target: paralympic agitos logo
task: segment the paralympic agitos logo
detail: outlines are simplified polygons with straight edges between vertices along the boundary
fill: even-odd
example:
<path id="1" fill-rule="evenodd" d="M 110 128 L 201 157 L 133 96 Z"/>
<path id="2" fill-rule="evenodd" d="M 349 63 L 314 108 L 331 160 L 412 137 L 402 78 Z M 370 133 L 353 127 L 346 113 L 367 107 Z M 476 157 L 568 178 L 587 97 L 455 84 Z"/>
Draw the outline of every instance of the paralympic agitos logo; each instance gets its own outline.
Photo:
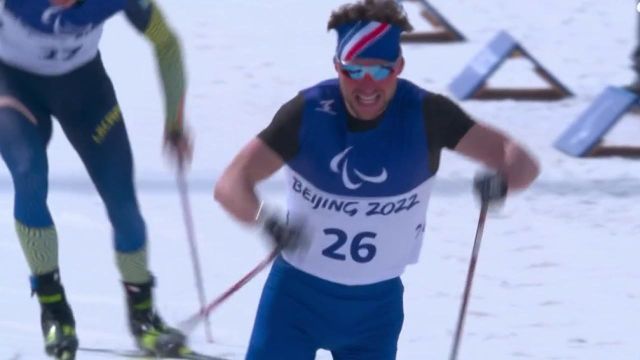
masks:
<path id="1" fill-rule="evenodd" d="M 89 24 L 81 26 L 77 26 L 73 24 L 66 22 L 62 19 L 64 12 L 66 8 L 62 6 L 57 6 L 53 5 L 46 9 L 41 16 L 41 22 L 46 25 L 52 25 L 54 34 L 61 34 L 81 36 L 85 35 L 93 29 L 93 24 Z"/>
<path id="2" fill-rule="evenodd" d="M 367 175 L 355 168 L 349 168 L 348 153 L 352 150 L 353 146 L 351 146 L 334 156 L 330 163 L 330 169 L 335 173 L 341 174 L 342 181 L 345 187 L 351 190 L 358 189 L 364 182 L 375 183 L 381 183 L 387 180 L 387 170 L 383 167 L 379 175 Z M 353 173 L 356 179 L 354 181 L 349 173 Z"/>

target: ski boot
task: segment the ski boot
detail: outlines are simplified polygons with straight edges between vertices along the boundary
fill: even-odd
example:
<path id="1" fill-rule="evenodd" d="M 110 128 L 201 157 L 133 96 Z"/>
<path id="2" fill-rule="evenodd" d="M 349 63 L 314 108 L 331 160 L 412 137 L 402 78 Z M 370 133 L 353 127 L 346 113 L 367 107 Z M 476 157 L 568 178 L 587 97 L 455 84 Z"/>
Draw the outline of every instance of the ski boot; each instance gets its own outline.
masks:
<path id="1" fill-rule="evenodd" d="M 166 357 L 180 357 L 185 353 L 190 351 L 186 344 L 186 337 L 178 330 L 167 326 L 155 310 L 153 304 L 152 294 L 153 280 L 148 281 L 150 282 L 139 284 L 123 283 L 126 291 L 130 330 L 136 341 L 138 347 L 142 350 L 153 356 Z"/>
<path id="2" fill-rule="evenodd" d="M 31 277 L 32 291 L 37 295 L 41 308 L 41 327 L 45 344 L 45 352 L 57 360 L 74 360 L 78 347 L 78 341 L 75 330 L 75 320 L 71 309 L 66 299 L 65 293 L 60 280 L 59 270 L 48 273 Z"/>

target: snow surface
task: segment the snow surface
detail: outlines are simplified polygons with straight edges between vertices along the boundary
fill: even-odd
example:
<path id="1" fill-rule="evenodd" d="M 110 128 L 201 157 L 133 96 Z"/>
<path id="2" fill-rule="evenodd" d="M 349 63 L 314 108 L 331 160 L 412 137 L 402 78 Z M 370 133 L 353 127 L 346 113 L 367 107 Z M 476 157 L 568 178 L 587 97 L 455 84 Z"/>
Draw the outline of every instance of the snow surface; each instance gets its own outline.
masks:
<path id="1" fill-rule="evenodd" d="M 470 113 L 516 137 L 539 157 L 544 172 L 529 191 L 510 198 L 505 207 L 487 220 L 459 359 L 520 359 L 639 360 L 640 304 L 639 234 L 640 166 L 636 159 L 574 159 L 554 150 L 552 143 L 607 85 L 622 85 L 632 80 L 629 55 L 635 43 L 635 15 L 632 1 L 612 0 L 482 0 L 431 1 L 436 7 L 470 40 L 459 44 L 405 45 L 405 77 L 428 89 L 447 94 L 447 85 L 499 30 L 505 29 L 577 95 L 559 102 L 467 101 L 461 105 Z M 235 223 L 212 199 L 212 186 L 235 152 L 269 122 L 276 109 L 301 89 L 333 75 L 331 60 L 336 35 L 325 31 L 328 14 L 344 1 L 332 0 L 158 0 L 183 41 L 189 75 L 188 117 L 196 137 L 195 157 L 188 181 L 208 298 L 220 294 L 268 254 L 256 233 Z M 103 56 L 116 87 L 134 150 L 139 200 L 148 225 L 151 266 L 158 279 L 156 293 L 161 314 L 173 324 L 196 312 L 198 304 L 174 171 L 161 154 L 162 102 L 149 45 L 119 16 L 108 23 L 102 44 Z M 91 347 L 133 348 L 125 323 L 124 301 L 113 256 L 110 231 L 104 209 L 79 160 L 57 126 L 50 147 L 50 204 L 58 229 L 63 280 L 75 312 L 81 345 Z M 399 343 L 398 359 L 446 359 L 449 352 L 477 222 L 478 208 L 469 186 L 477 166 L 454 153 L 445 153 L 428 215 L 428 229 L 420 263 L 409 268 L 405 275 L 405 324 Z M 0 359 L 44 359 L 36 299 L 29 297 L 28 270 L 13 229 L 11 179 L 4 165 L 0 170 Z M 216 344 L 207 344 L 201 327 L 192 333 L 191 344 L 199 350 L 242 360 L 266 271 L 247 285 L 211 316 Z M 640 128 L 638 115 L 627 115 L 607 138 L 607 142 L 637 144 Z M 529 76 L 528 67 L 517 64 L 496 75 L 495 82 L 520 84 Z M 263 197 L 282 203 L 283 181 L 278 175 L 260 188 Z M 100 359 L 106 356 L 81 353 L 78 359 Z M 331 355 L 320 350 L 317 359 L 329 359 Z"/>

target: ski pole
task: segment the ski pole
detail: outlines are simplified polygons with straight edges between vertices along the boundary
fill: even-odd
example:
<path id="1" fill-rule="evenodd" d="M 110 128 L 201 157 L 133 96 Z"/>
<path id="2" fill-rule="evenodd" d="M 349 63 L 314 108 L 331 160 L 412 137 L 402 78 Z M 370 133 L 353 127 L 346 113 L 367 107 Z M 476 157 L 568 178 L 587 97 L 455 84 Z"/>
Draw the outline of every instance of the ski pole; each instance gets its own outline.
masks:
<path id="1" fill-rule="evenodd" d="M 207 318 L 208 314 L 225 302 L 228 298 L 245 285 L 265 268 L 279 254 L 280 249 L 276 248 L 263 260 L 248 273 L 237 282 L 207 305 L 202 307 L 200 311 L 179 323 L 179 328 L 187 334 L 191 332 L 202 320 Z"/>
<path id="2" fill-rule="evenodd" d="M 461 337 L 463 331 L 466 312 L 470 294 L 477 261 L 482 237 L 485 222 L 489 205 L 487 200 L 481 202 L 481 206 L 479 218 L 472 253 L 467 274 L 465 287 L 459 312 L 456 330 L 449 360 L 457 360 Z"/>
<path id="3" fill-rule="evenodd" d="M 177 177 L 177 182 L 181 200 L 184 220 L 192 261 L 197 291 L 201 308 L 204 308 L 206 303 L 206 299 L 201 268 L 198 253 L 199 254 L 196 243 L 193 219 L 191 212 L 191 206 L 189 200 L 187 183 L 185 177 L 184 165 L 181 159 L 178 164 Z M 205 335 L 208 342 L 212 343 L 213 339 L 210 322 L 207 316 L 205 319 Z"/>

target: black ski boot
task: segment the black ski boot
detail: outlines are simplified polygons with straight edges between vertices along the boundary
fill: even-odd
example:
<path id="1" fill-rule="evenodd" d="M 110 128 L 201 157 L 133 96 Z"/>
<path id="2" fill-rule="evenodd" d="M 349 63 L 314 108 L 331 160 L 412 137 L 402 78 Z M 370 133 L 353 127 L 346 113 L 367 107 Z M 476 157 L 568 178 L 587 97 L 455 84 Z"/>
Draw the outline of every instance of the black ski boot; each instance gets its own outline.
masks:
<path id="1" fill-rule="evenodd" d="M 41 275 L 31 277 L 32 291 L 37 294 L 41 309 L 41 326 L 45 344 L 45 352 L 51 356 L 58 360 L 74 360 L 78 347 L 78 341 L 75 329 L 75 320 L 71 308 L 67 302 L 64 290 L 60 281 L 59 270 Z"/>
<path id="2" fill-rule="evenodd" d="M 127 299 L 130 329 L 136 341 L 138 347 L 142 350 L 154 356 L 167 357 L 179 357 L 191 351 L 186 345 L 186 337 L 178 330 L 167 326 L 155 310 L 153 304 L 152 294 L 153 280 L 146 283 L 137 284 L 124 283 Z"/>

